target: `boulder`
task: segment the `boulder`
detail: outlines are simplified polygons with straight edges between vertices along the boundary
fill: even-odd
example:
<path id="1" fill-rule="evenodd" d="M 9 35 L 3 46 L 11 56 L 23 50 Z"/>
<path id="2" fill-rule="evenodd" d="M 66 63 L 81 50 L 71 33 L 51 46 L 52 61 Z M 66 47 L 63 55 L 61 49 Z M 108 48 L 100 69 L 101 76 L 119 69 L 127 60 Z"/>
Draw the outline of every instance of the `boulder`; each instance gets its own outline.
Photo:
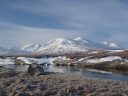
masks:
<path id="1" fill-rule="evenodd" d="M 28 73 L 32 75 L 43 75 L 44 74 L 44 70 L 40 65 L 34 64 L 30 64 L 32 65 L 29 65 L 28 69 Z"/>

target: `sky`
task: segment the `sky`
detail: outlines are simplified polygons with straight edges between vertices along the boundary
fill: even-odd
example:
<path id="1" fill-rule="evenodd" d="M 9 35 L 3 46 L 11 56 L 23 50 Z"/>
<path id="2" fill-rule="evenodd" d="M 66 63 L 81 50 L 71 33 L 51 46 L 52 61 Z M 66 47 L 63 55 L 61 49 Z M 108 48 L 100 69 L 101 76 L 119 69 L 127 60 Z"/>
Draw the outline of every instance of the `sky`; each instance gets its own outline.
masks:
<path id="1" fill-rule="evenodd" d="M 96 42 L 101 42 L 105 41 L 117 43 L 120 46 L 124 48 L 128 48 L 128 5 L 128 0 L 0 0 L 0 47 L 21 46 L 31 43 L 45 43 L 53 39 L 64 37 L 69 38 L 83 37 Z"/>

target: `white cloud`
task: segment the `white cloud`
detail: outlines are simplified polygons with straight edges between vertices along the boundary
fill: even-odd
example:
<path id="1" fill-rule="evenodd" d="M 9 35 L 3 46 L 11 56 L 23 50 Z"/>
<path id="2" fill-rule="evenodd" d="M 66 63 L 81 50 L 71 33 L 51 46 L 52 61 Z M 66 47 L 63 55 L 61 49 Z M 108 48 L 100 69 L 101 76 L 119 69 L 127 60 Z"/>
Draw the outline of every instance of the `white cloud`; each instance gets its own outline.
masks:
<path id="1" fill-rule="evenodd" d="M 121 2 L 113 0 L 99 0 L 95 1 L 95 0 L 90 1 L 86 1 L 82 0 L 81 1 L 73 0 L 70 1 L 66 0 L 54 0 L 54 2 L 53 2 L 50 0 L 39 0 L 36 2 L 31 2 L 14 3 L 8 5 L 10 6 L 16 10 L 21 10 L 19 11 L 27 12 L 33 14 L 35 14 L 43 16 L 49 16 L 59 18 L 57 19 L 61 21 L 59 22 L 65 23 L 69 25 L 70 25 L 69 23 L 73 24 L 73 23 L 82 25 L 93 25 L 98 23 L 99 24 L 103 24 L 109 26 L 113 26 L 122 25 L 117 23 L 119 23 L 128 21 L 127 17 L 128 15 L 127 9 L 123 5 Z"/>
<path id="2" fill-rule="evenodd" d="M 70 38 L 74 38 L 81 35 L 82 34 L 78 32 L 73 30 L 63 30 L 55 29 L 45 28 L 31 27 L 18 25 L 2 22 L 1 24 L 0 22 L 0 26 L 2 26 L 4 27 L 0 29 L 0 35 L 1 33 L 0 37 L 1 39 L 0 44 L 4 46 L 9 46 L 14 45 L 12 46 L 17 45 L 21 45 L 29 43 L 45 43 L 49 41 L 50 40 L 63 37 Z"/>
<path id="3" fill-rule="evenodd" d="M 5 34 L 11 36 L 8 38 L 13 38 L 9 40 L 13 40 L 14 42 L 13 37 L 18 37 L 15 39 L 22 43 L 23 45 L 23 42 L 30 43 L 34 41 L 36 42 L 40 41 L 44 42 L 44 40 L 48 41 L 48 40 L 60 37 L 70 37 L 72 38 L 78 36 L 85 36 L 91 40 L 100 41 L 98 42 L 107 41 L 114 42 L 122 44 L 122 46 L 128 47 L 126 44 L 127 44 L 127 40 L 128 32 L 127 34 L 128 29 L 127 27 L 128 23 L 128 19 L 127 2 L 122 2 L 118 0 L 67 0 L 53 0 L 55 1 L 47 0 L 38 0 L 35 2 L 34 0 L 30 2 L 29 2 L 25 0 L 19 0 L 15 2 L 6 2 L 5 5 L 9 8 L 15 11 L 21 12 L 25 14 L 34 15 L 45 17 L 48 17 L 54 19 L 54 21 L 58 22 L 64 26 L 63 31 L 59 28 L 53 28 L 52 24 L 54 24 L 54 22 L 50 21 L 46 21 L 53 23 L 48 27 L 50 28 L 43 28 L 45 27 L 39 28 L 35 27 L 31 27 L 20 25 L 9 24 L 9 28 L 1 29 L 0 30 L 1 32 L 5 32 L 0 35 L 1 38 L 7 36 L 4 36 Z M 0 26 L 4 26 L 2 25 L 0 25 Z M 37 19 L 39 18 L 34 18 Z"/>

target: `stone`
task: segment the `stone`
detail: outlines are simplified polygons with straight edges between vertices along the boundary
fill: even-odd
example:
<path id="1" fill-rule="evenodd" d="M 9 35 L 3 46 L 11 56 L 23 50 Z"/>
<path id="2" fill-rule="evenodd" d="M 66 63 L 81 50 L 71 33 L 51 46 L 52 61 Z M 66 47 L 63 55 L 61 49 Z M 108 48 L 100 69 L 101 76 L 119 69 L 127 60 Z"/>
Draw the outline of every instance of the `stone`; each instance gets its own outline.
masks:
<path id="1" fill-rule="evenodd" d="M 32 75 L 37 75 L 35 76 L 39 75 L 43 75 L 44 74 L 44 70 L 41 66 L 36 64 L 31 64 L 33 65 L 29 65 L 28 72 L 28 73 Z"/>
<path id="2" fill-rule="evenodd" d="M 0 88 L 0 96 L 7 96 L 2 88 Z"/>

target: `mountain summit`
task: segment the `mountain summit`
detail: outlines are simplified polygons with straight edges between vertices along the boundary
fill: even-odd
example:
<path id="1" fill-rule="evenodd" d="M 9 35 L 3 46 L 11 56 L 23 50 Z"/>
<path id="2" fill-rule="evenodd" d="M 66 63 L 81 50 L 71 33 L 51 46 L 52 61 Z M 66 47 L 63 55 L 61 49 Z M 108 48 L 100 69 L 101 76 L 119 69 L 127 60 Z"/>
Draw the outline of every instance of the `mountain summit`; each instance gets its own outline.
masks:
<path id="1" fill-rule="evenodd" d="M 45 44 L 46 45 L 40 44 L 29 44 L 24 46 L 20 48 L 10 47 L 12 48 L 5 49 L 1 47 L 0 48 L 0 54 L 6 54 L 4 53 L 9 54 L 32 54 L 30 53 L 39 54 L 61 54 L 59 55 L 69 53 L 81 52 L 85 52 L 93 50 L 111 50 L 120 49 L 120 47 L 114 43 L 102 42 L 104 43 L 97 43 L 89 40 L 82 37 L 79 37 L 75 39 L 63 38 L 61 38 L 55 39 Z"/>
<path id="2" fill-rule="evenodd" d="M 45 44 L 43 48 L 38 50 L 39 52 L 37 53 L 44 53 L 48 54 L 46 53 L 51 54 L 62 54 L 76 52 L 88 51 L 90 49 L 86 48 L 84 47 L 86 46 L 80 45 L 80 43 L 72 39 L 66 38 L 58 38 L 60 39 L 56 39 L 51 41 L 46 44 Z"/>
<path id="3" fill-rule="evenodd" d="M 75 39 L 63 38 L 55 39 L 45 44 L 44 47 L 39 49 L 37 53 L 44 54 L 64 54 L 68 53 L 81 52 L 86 52 L 92 50 L 108 50 L 117 49 L 117 47 L 112 46 L 100 43 L 97 43 L 86 39 L 81 37 L 79 37 Z"/>

